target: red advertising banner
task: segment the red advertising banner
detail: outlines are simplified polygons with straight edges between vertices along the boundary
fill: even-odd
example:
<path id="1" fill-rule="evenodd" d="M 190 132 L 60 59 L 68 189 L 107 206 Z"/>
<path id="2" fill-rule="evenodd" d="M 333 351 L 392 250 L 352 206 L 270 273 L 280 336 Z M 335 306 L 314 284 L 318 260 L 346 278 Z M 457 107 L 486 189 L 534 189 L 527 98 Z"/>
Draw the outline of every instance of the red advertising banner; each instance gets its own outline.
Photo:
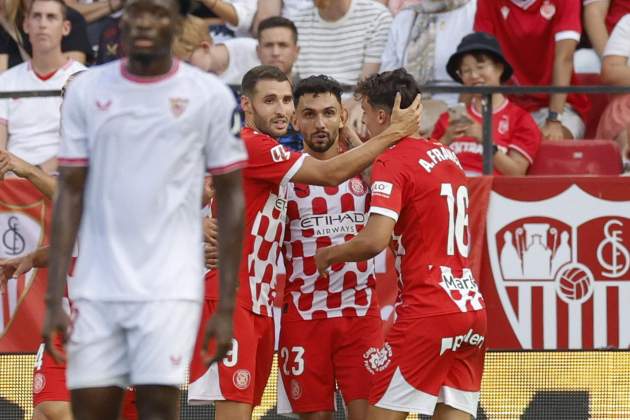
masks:
<path id="1" fill-rule="evenodd" d="M 50 219 L 50 203 L 29 181 L 14 179 L 0 182 L 0 259 L 11 259 L 30 253 L 42 245 L 47 243 Z M 0 294 L 0 352 L 35 352 L 40 340 L 40 331 L 44 310 L 44 297 L 46 289 L 46 270 L 34 269 L 14 279 L 10 279 L 5 289 Z"/>
<path id="2" fill-rule="evenodd" d="M 630 342 L 630 178 L 618 177 L 531 177 L 527 178 L 481 177 L 471 179 L 469 185 L 470 204 L 469 223 L 471 234 L 471 263 L 485 298 L 489 322 L 487 342 L 492 349 L 564 349 L 629 348 Z M 0 183 L 0 259 L 14 258 L 29 252 L 48 241 L 47 235 L 50 218 L 50 204 L 28 181 L 8 180 Z M 11 280 L 0 296 L 0 352 L 34 352 L 39 342 L 45 290 L 45 270 L 32 270 L 19 278 Z M 377 289 L 382 317 L 388 327 L 393 321 L 397 286 L 391 253 L 385 253 L 377 261 Z"/>

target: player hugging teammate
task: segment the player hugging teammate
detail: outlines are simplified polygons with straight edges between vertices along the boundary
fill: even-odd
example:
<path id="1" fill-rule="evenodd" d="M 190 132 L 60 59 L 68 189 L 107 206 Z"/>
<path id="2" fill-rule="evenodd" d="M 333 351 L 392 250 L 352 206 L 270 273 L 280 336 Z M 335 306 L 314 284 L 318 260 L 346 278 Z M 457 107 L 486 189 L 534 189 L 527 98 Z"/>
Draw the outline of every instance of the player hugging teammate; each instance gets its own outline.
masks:
<path id="1" fill-rule="evenodd" d="M 279 370 L 278 413 L 296 413 L 303 419 L 333 419 L 335 389 L 341 392 L 350 419 L 405 419 L 409 413 L 432 415 L 434 419 L 460 420 L 476 417 L 485 351 L 486 315 L 483 301 L 469 264 L 468 194 L 465 175 L 453 152 L 439 143 L 420 137 L 417 121 L 414 129 L 399 137 L 374 160 L 370 189 L 357 174 L 359 166 L 353 157 L 372 156 L 375 144 L 391 133 L 393 123 L 400 126 L 401 112 L 418 108 L 419 89 L 411 76 L 402 69 L 375 75 L 360 83 L 356 92 L 362 102 L 364 121 L 372 138 L 363 145 L 346 125 L 339 84 L 324 75 L 305 79 L 296 85 L 292 103 L 288 83 L 268 69 L 258 68 L 244 78 L 244 108 L 248 116 L 248 127 L 243 132 L 250 158 L 244 173 L 247 204 L 268 194 L 254 193 L 254 188 L 273 188 L 266 204 L 248 210 L 246 231 L 253 235 L 242 259 L 248 270 L 242 269 L 241 288 L 255 296 L 262 291 L 267 292 L 264 308 L 269 312 L 275 288 L 275 256 L 281 251 L 288 271 L 281 316 L 278 351 Z M 219 410 L 217 418 L 250 418 L 252 406 L 258 404 L 270 367 L 253 371 L 246 365 L 237 366 L 243 355 L 269 363 L 271 327 L 249 329 L 268 342 L 266 349 L 239 344 L 239 321 L 235 318 L 235 345 L 231 356 L 218 363 L 218 371 L 230 372 L 206 389 L 252 389 L 255 394 L 239 413 Z M 372 259 L 390 245 L 395 253 L 401 297 L 394 325 L 383 341 L 376 297 Z M 299 156 L 278 146 L 274 139 L 283 132 L 294 111 L 293 125 L 303 133 L 306 154 Z M 336 161 L 356 164 L 341 177 L 339 167 L 323 166 L 316 172 L 309 169 Z M 257 74 L 258 83 L 249 80 Z M 265 256 L 265 265 L 257 260 Z"/>

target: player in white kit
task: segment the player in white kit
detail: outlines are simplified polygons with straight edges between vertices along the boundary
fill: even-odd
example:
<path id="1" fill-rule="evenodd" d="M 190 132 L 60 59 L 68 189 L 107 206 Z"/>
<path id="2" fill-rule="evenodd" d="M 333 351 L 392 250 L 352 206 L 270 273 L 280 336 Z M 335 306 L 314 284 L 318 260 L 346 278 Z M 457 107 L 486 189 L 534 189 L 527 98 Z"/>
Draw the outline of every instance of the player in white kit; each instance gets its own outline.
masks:
<path id="1" fill-rule="evenodd" d="M 202 181 L 207 168 L 212 175 L 219 203 L 221 274 L 221 302 L 208 329 L 218 342 L 217 357 L 223 357 L 231 344 L 234 298 L 241 243 L 243 204 L 240 170 L 247 158 L 243 144 L 236 136 L 233 127 L 236 105 L 231 93 L 218 79 L 171 58 L 171 45 L 180 20 L 180 5 L 173 0 L 128 0 L 121 22 L 123 44 L 129 58 L 96 68 L 79 77 L 68 90 L 62 112 L 63 137 L 59 160 L 59 190 L 53 213 L 47 312 L 43 335 L 48 349 L 58 360 L 62 356 L 50 344 L 58 333 L 63 335 L 69 320 L 60 307 L 70 255 L 78 233 L 81 245 L 81 256 L 76 265 L 72 330 L 68 335 L 68 382 L 75 419 L 113 419 L 118 415 L 125 387 L 135 385 L 140 419 L 176 419 L 178 415 L 179 385 L 184 382 L 199 321 L 203 287 L 201 208 Z"/>

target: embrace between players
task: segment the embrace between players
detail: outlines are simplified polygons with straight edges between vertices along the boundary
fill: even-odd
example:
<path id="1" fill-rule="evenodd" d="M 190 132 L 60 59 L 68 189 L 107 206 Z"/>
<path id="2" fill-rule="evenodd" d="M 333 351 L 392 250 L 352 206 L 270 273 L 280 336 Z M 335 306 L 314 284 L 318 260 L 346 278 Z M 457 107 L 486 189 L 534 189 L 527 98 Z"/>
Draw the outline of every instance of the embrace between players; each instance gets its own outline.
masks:
<path id="1" fill-rule="evenodd" d="M 178 393 L 192 357 L 189 402 L 215 402 L 217 419 L 249 419 L 260 401 L 271 370 L 274 348 L 273 309 L 278 257 L 282 254 L 288 271 L 279 342 L 278 410 L 308 419 L 332 418 L 335 388 L 340 389 L 351 419 L 404 419 L 410 412 L 432 415 L 437 419 L 466 419 L 476 415 L 485 349 L 486 321 L 483 301 L 469 267 L 468 195 L 465 176 L 453 152 L 440 144 L 419 137 L 420 93 L 412 77 L 402 70 L 372 76 L 357 86 L 371 140 L 362 144 L 345 124 L 340 85 L 326 76 L 310 77 L 293 88 L 284 74 L 274 67 L 258 66 L 243 78 L 241 103 L 247 126 L 240 131 L 233 96 L 219 80 L 172 58 L 170 49 L 183 9 L 175 0 L 129 0 L 120 25 L 129 58 L 87 71 L 70 84 L 63 108 L 59 177 L 53 215 L 46 319 L 43 333 L 47 351 L 61 361 L 55 339 L 71 325 L 62 303 L 73 248 L 77 242 L 79 256 L 68 290 L 72 303 L 72 330 L 67 336 L 67 380 L 75 420 L 117 419 L 126 386 L 135 386 L 139 419 L 178 419 Z M 400 283 L 396 323 L 384 338 L 376 298 L 372 258 L 392 244 Z M 213 176 L 220 270 L 210 270 L 203 285 L 201 202 L 204 167 Z M 287 151 L 274 140 L 285 133 L 292 119 L 305 138 L 305 154 Z M 371 165 L 371 184 L 366 184 L 360 174 Z M 201 349 L 215 354 L 211 360 L 201 359 Z"/>

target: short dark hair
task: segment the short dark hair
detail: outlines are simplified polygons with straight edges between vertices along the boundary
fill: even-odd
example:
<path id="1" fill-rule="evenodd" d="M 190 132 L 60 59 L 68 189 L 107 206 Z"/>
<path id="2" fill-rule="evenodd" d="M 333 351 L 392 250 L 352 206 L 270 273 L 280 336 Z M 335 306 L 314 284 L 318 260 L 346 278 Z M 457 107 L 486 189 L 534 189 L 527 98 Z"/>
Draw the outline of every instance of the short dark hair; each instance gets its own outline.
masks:
<path id="1" fill-rule="evenodd" d="M 318 94 L 329 93 L 335 96 L 337 100 L 341 103 L 343 90 L 342 86 L 334 79 L 326 75 L 318 75 L 316 76 L 311 76 L 298 82 L 293 94 L 294 104 L 297 106 L 301 97 L 307 94 Z"/>
<path id="2" fill-rule="evenodd" d="M 293 21 L 284 17 L 280 16 L 273 16 L 265 19 L 260 22 L 258 28 L 258 38 L 260 41 L 260 35 L 263 31 L 267 29 L 278 28 L 287 28 L 292 32 L 293 36 L 294 43 L 298 44 L 297 43 L 298 37 L 298 31 L 296 26 Z"/>
<path id="3" fill-rule="evenodd" d="M 32 9 L 34 4 L 38 1 L 51 1 L 60 5 L 63 19 L 65 20 L 67 19 L 67 15 L 68 7 L 65 2 L 64 0 L 33 0 L 27 10 L 27 16 L 31 14 L 30 13 Z"/>
<path id="4" fill-rule="evenodd" d="M 259 65 L 249 70 L 243 77 L 241 85 L 241 91 L 243 95 L 250 97 L 254 94 L 257 83 L 262 80 L 274 80 L 280 82 L 286 81 L 290 83 L 289 79 L 281 70 L 274 66 L 264 65 Z"/>
<path id="5" fill-rule="evenodd" d="M 409 107 L 420 91 L 414 78 L 405 69 L 402 68 L 373 75 L 364 80 L 359 82 L 355 91 L 355 97 L 360 100 L 365 97 L 372 106 L 383 108 L 390 111 L 393 109 L 396 93 L 400 91 L 401 97 L 401 108 Z"/>

